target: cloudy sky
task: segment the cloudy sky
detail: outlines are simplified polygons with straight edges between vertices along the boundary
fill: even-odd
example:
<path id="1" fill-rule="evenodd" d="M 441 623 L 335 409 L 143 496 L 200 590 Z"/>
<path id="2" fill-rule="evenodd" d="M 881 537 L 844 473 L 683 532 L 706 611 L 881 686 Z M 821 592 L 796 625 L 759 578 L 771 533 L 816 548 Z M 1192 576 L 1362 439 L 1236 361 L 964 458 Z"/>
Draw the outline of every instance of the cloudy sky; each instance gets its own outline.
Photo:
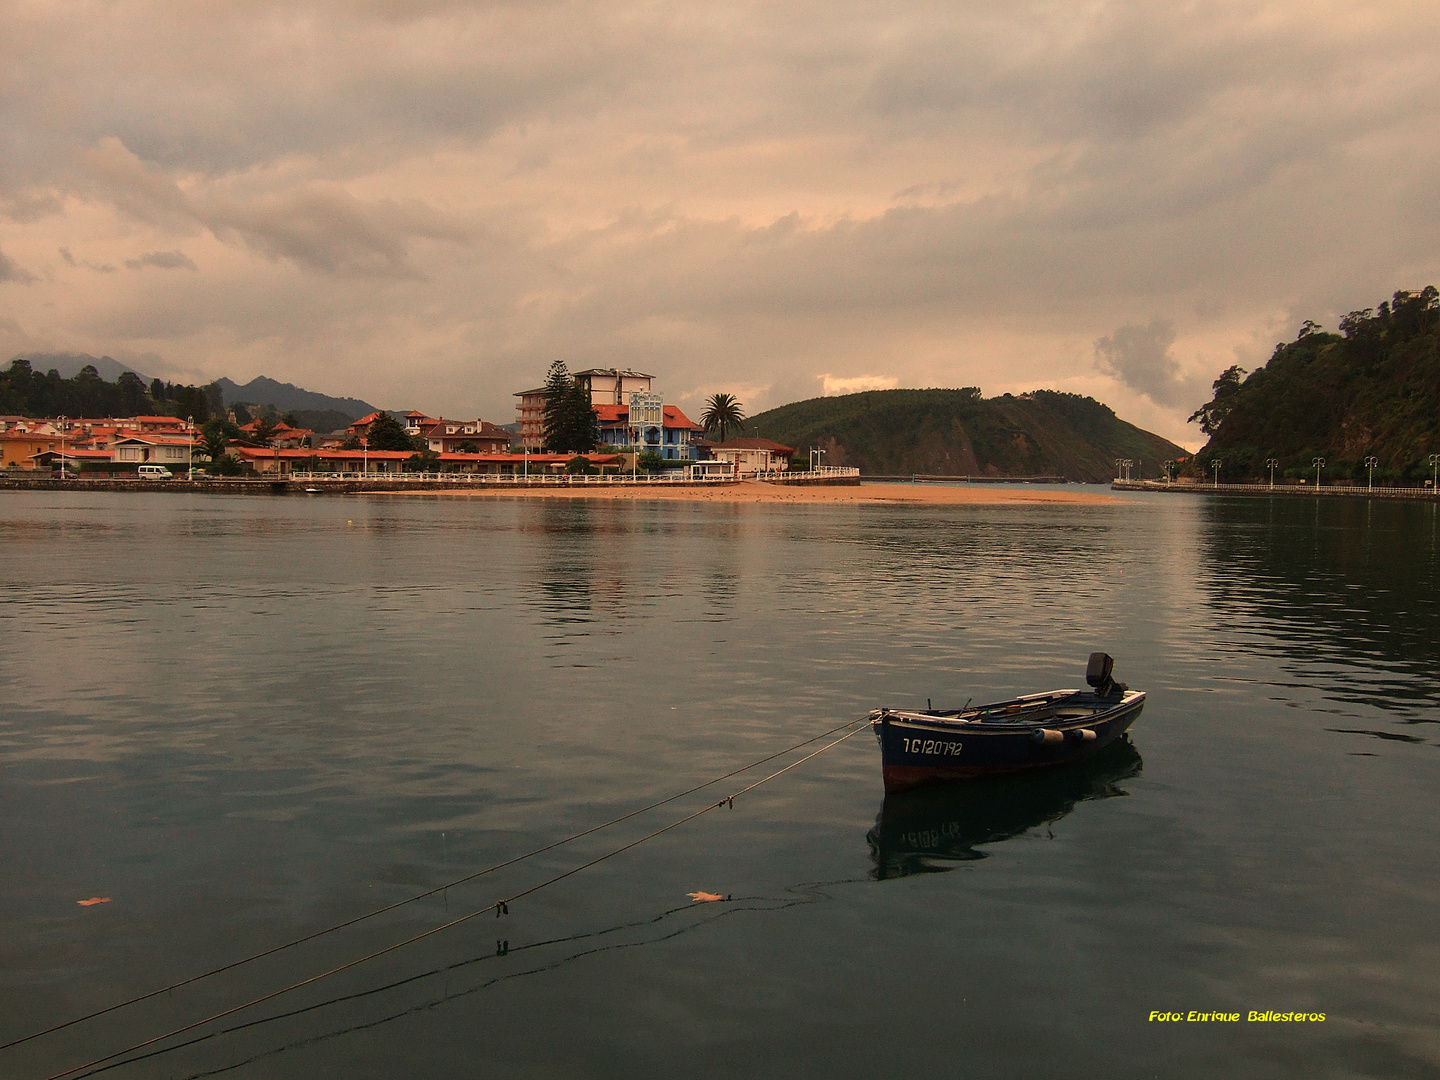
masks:
<path id="1" fill-rule="evenodd" d="M 81 351 L 127 359 L 149 373 L 187 381 L 262 374 L 387 406 L 510 421 L 513 392 L 537 383 L 556 356 L 575 367 L 626 365 L 653 372 L 668 398 L 693 411 L 713 391 L 736 392 L 751 412 L 794 399 L 863 388 L 979 385 L 987 395 L 1044 386 L 1092 394 L 1132 421 L 1194 446 L 1197 432 L 1183 421 L 1226 365 L 1256 366 L 1307 317 L 1332 328 L 1341 313 L 1440 279 L 1440 48 L 1436 1 L 1236 3 L 1006 2 L 778 4 L 464 3 L 388 0 L 279 5 L 250 0 L 0 2 L 0 352 Z"/>

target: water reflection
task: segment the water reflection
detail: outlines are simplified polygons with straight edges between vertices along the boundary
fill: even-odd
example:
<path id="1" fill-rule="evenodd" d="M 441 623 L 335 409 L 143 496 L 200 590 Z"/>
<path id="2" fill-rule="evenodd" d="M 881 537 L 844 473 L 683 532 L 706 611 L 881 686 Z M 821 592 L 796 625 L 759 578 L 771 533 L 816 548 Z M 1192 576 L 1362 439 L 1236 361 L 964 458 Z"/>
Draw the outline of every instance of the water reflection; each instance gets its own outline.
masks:
<path id="1" fill-rule="evenodd" d="M 873 863 L 872 876 L 879 880 L 953 869 L 949 864 L 986 858 L 978 846 L 1003 841 L 1065 817 L 1078 802 L 1127 795 L 1118 783 L 1139 775 L 1144 762 L 1130 741 L 1119 741 L 1090 761 L 1068 768 L 917 790 L 886 796 L 875 825 L 867 834 Z"/>
<path id="2" fill-rule="evenodd" d="M 537 605 L 545 615 L 547 623 L 557 626 L 592 621 L 592 587 L 597 575 L 595 531 L 590 504 L 583 500 L 557 500 L 544 500 L 532 527 L 549 539 L 540 546 L 541 560 L 536 572 Z"/>
<path id="3" fill-rule="evenodd" d="M 1200 589 L 1224 641 L 1239 652 L 1278 652 L 1282 668 L 1303 685 L 1318 686 L 1331 700 L 1383 709 L 1410 723 L 1434 721 L 1430 710 L 1440 702 L 1440 686 L 1433 677 L 1440 658 L 1440 641 L 1431 632 L 1440 614 L 1436 601 L 1435 505 L 1340 499 L 1208 499 L 1202 513 Z"/>

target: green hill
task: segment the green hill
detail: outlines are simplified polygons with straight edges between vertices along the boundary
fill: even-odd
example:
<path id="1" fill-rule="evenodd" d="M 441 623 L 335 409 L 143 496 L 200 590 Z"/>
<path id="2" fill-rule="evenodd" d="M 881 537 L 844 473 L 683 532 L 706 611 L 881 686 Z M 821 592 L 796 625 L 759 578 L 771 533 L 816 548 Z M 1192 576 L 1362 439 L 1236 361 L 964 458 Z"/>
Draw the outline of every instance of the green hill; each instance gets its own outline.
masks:
<path id="1" fill-rule="evenodd" d="M 1106 406 L 1088 397 L 1045 390 L 984 400 L 976 387 L 950 390 L 883 390 L 796 402 L 760 414 L 746 421 L 745 432 L 795 447 L 802 459 L 811 446 L 826 450 L 825 464 L 858 466 L 863 475 L 932 474 L 990 476 L 1062 476 L 1073 481 L 1102 482 L 1114 477 L 1117 457 L 1143 462 L 1144 475 L 1154 475 L 1162 461 L 1188 454 L 1183 448 L 1121 420 Z"/>
<path id="2" fill-rule="evenodd" d="M 1214 384 L 1215 398 L 1192 417 L 1211 439 L 1196 458 L 1197 471 L 1208 470 L 1211 460 L 1220 459 L 1222 479 L 1259 478 L 1267 474 L 1265 460 L 1275 458 L 1283 475 L 1313 477 L 1312 459 L 1325 458 L 1324 479 L 1364 479 L 1366 456 L 1378 458 L 1377 480 L 1417 480 L 1431 475 L 1429 455 L 1440 451 L 1440 293 L 1430 285 L 1418 294 L 1399 292 L 1376 308 L 1352 312 L 1340 321 L 1340 334 L 1326 332 L 1308 320 L 1294 342 L 1280 343 L 1267 364 L 1246 377 L 1243 370 L 1232 366 Z"/>

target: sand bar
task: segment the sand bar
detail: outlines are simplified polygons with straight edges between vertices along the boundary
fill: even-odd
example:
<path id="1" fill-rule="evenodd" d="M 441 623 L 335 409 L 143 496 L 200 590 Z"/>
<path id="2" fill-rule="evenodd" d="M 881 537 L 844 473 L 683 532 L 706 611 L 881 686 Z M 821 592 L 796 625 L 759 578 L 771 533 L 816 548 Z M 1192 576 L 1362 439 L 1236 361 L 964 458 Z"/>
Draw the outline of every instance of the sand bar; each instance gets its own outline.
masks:
<path id="1" fill-rule="evenodd" d="M 617 500 L 669 500 L 724 503 L 859 504 L 971 505 L 1015 504 L 1114 504 L 1122 501 L 1103 491 L 1089 492 L 1057 487 L 1008 485 L 981 486 L 916 483 L 880 483 L 840 486 L 771 484 L 757 481 L 743 481 L 737 484 L 707 486 L 651 485 L 498 487 L 442 492 L 373 492 L 377 495 L 439 494 L 465 498 L 575 498 Z"/>

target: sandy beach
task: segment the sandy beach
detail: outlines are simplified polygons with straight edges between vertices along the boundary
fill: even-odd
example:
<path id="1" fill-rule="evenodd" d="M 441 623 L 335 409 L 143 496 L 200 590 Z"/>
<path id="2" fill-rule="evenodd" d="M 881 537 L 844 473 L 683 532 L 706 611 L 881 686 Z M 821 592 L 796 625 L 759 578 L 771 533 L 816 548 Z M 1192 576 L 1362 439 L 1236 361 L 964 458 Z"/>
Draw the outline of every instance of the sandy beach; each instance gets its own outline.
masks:
<path id="1" fill-rule="evenodd" d="M 741 503 L 824 504 L 853 503 L 948 505 L 977 504 L 1104 504 L 1121 502 L 1106 491 L 1082 492 L 1057 487 L 1018 485 L 969 486 L 928 484 L 878 483 L 855 486 L 790 486 L 743 480 L 740 484 L 719 486 L 592 486 L 500 487 L 442 493 L 464 498 L 575 498 L 617 500 L 666 500 Z M 378 495 L 436 494 L 435 492 L 374 492 Z"/>

